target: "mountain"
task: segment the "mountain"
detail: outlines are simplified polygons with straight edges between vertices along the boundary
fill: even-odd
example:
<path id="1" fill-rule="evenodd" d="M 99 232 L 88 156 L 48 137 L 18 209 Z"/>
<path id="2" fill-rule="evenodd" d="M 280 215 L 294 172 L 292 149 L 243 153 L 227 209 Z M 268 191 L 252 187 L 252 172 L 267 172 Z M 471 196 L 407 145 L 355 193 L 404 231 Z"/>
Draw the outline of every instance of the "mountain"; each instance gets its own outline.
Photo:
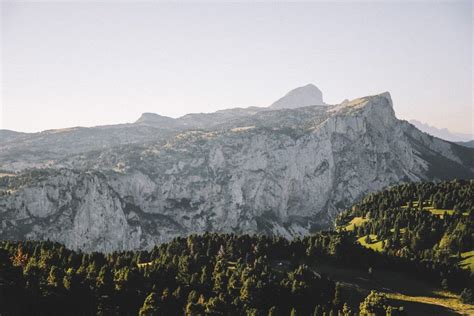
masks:
<path id="1" fill-rule="evenodd" d="M 7 239 L 34 239 L 59 241 L 74 249 L 107 251 L 150 247 L 178 236 L 207 231 L 278 235 L 290 238 L 331 226 L 334 218 L 343 209 L 366 194 L 401 182 L 474 177 L 474 149 L 463 147 L 425 134 L 412 125 L 395 117 L 390 94 L 385 93 L 354 100 L 337 105 L 317 105 L 286 109 L 260 108 L 231 109 L 212 113 L 190 114 L 177 119 L 146 115 L 136 123 L 92 128 L 78 128 L 24 135 L 12 141 L 0 140 L 0 169 L 17 173 L 0 178 L 0 237 Z"/>
<path id="2" fill-rule="evenodd" d="M 446 140 L 454 142 L 465 142 L 473 140 L 474 135 L 470 134 L 455 133 L 445 128 L 441 129 L 419 121 L 415 120 L 408 121 L 422 131 L 436 137 Z"/>
<path id="3" fill-rule="evenodd" d="M 283 109 L 285 108 L 292 109 L 300 107 L 316 105 L 325 105 L 322 94 L 321 90 L 312 84 L 308 84 L 308 85 L 294 89 L 289 92 L 284 96 L 272 104 L 269 108 L 276 109 Z"/>

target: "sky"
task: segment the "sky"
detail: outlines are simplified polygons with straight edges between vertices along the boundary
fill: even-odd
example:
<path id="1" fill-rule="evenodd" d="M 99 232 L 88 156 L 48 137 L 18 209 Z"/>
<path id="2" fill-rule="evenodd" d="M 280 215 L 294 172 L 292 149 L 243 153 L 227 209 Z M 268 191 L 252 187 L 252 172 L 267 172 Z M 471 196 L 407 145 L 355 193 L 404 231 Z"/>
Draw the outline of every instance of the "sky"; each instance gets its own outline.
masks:
<path id="1" fill-rule="evenodd" d="M 325 102 L 330 104 L 387 91 L 391 93 L 397 117 L 422 121 L 434 126 L 461 133 L 473 133 L 473 9 L 471 1 L 348 1 L 326 2 L 201 2 L 63 1 L 22 1 L 5 0 L 1 2 L 0 128 L 29 132 L 76 126 L 90 126 L 133 122 L 145 111 L 173 117 L 178 117 L 191 112 L 209 112 L 232 107 L 267 106 L 292 89 L 312 82 L 323 91 Z"/>

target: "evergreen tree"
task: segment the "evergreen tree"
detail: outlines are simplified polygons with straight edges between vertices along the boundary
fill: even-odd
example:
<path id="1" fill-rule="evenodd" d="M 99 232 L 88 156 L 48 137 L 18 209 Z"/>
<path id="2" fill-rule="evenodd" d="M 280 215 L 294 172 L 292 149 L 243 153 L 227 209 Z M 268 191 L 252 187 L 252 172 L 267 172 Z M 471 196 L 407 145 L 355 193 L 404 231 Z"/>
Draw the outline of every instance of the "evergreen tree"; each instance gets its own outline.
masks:
<path id="1" fill-rule="evenodd" d="M 352 312 L 348 304 L 346 303 L 344 303 L 342 311 L 342 314 L 345 316 L 351 316 L 352 314 Z"/>
<path id="2" fill-rule="evenodd" d="M 48 275 L 47 282 L 48 285 L 54 288 L 58 288 L 61 283 L 62 286 L 62 279 L 60 274 L 60 270 L 56 266 L 52 266 Z"/>
<path id="3" fill-rule="evenodd" d="M 155 316 L 159 315 L 158 301 L 158 297 L 156 293 L 155 292 L 151 292 L 146 298 L 142 306 L 139 311 L 139 316 Z"/>
<path id="4" fill-rule="evenodd" d="M 269 310 L 268 312 L 268 316 L 275 316 L 279 315 L 278 310 L 276 306 L 272 306 Z"/>
<path id="5" fill-rule="evenodd" d="M 369 295 L 365 298 L 363 302 L 361 302 L 359 308 L 361 316 L 365 315 L 369 316 L 374 315 L 385 315 L 387 306 L 388 306 L 388 301 L 387 297 L 383 294 L 379 293 L 375 291 L 371 291 Z"/>
<path id="6" fill-rule="evenodd" d="M 334 307 L 338 309 L 342 307 L 343 302 L 342 291 L 342 287 L 340 283 L 339 282 L 337 283 L 336 284 L 334 297 L 332 302 Z"/>
<path id="7" fill-rule="evenodd" d="M 316 305 L 314 308 L 312 316 L 322 316 L 322 310 L 320 305 Z"/>
<path id="8" fill-rule="evenodd" d="M 471 289 L 465 288 L 461 293 L 460 298 L 463 303 L 468 304 L 474 304 L 474 297 L 473 292 Z"/>

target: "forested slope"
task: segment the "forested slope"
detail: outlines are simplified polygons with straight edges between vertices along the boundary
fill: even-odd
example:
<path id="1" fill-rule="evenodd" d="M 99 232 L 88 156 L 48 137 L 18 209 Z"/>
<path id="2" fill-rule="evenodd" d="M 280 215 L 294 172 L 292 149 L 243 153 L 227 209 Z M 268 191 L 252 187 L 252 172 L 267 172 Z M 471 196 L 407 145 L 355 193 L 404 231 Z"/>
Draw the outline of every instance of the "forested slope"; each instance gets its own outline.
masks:
<path id="1" fill-rule="evenodd" d="M 430 260 L 448 263 L 459 263 L 462 267 L 473 270 L 474 240 L 474 181 L 456 180 L 455 181 L 435 183 L 413 183 L 396 186 L 381 192 L 369 195 L 346 212 L 340 215 L 338 219 L 339 230 L 346 230 L 352 235 L 357 237 L 360 244 L 378 251 L 382 251 L 390 255 L 421 260 Z"/>
<path id="2" fill-rule="evenodd" d="M 235 315 L 364 315 L 371 313 L 378 315 L 450 315 L 454 313 L 472 314 L 472 293 L 473 275 L 458 259 L 472 248 L 472 181 L 437 182 L 402 185 L 368 196 L 338 218 L 339 228 L 335 231 L 322 232 L 289 241 L 281 237 L 273 237 L 226 234 L 214 234 L 192 235 L 153 247 L 150 251 L 136 251 L 104 253 L 84 253 L 70 250 L 58 243 L 27 241 L 4 241 L 0 243 L 0 314 L 5 315 Z"/>

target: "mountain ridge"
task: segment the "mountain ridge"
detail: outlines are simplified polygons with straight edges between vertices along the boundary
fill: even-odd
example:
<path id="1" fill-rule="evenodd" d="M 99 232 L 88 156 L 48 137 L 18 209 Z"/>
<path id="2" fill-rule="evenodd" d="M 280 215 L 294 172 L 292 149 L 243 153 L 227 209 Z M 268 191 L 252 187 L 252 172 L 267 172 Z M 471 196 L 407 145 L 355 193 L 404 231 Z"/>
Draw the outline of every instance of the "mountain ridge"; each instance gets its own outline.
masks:
<path id="1" fill-rule="evenodd" d="M 410 123 L 415 126 L 422 131 L 431 135 L 448 141 L 455 142 L 466 142 L 473 141 L 474 135 L 470 134 L 455 133 L 446 128 L 439 128 L 417 120 L 409 120 Z"/>
<path id="2" fill-rule="evenodd" d="M 390 94 L 381 94 L 357 99 L 337 105 L 312 106 L 276 110 L 265 108 L 233 109 L 216 113 L 191 115 L 178 119 L 179 125 L 158 126 L 141 123 L 40 135 L 36 138 L 0 144 L 0 169 L 16 171 L 16 176 L 0 177 L 0 215 L 0 236 L 9 239 L 48 239 L 61 242 L 74 249 L 107 251 L 148 248 L 157 243 L 165 242 L 175 237 L 207 231 L 278 235 L 294 238 L 329 226 L 340 211 L 365 194 L 402 182 L 454 178 L 461 174 L 468 178 L 474 178 L 473 150 L 429 136 L 408 123 L 396 118 Z M 446 167 L 446 172 L 440 172 L 439 166 Z"/>

